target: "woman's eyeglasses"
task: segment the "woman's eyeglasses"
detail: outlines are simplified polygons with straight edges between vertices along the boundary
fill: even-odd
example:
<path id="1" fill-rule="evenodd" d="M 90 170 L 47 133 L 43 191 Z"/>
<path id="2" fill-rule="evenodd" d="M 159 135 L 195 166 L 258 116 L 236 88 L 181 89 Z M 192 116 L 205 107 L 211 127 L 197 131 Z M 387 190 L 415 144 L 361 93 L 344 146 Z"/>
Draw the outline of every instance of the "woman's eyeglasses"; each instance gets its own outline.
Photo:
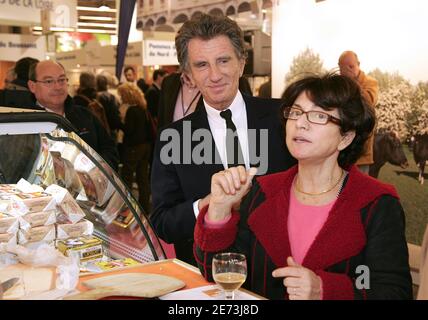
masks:
<path id="1" fill-rule="evenodd" d="M 306 117 L 309 122 L 316 124 L 325 125 L 329 122 L 331 122 L 337 125 L 341 125 L 341 120 L 328 114 L 324 112 L 318 111 L 303 111 L 302 109 L 298 108 L 290 107 L 286 107 L 284 110 L 283 114 L 284 118 L 292 120 L 296 120 L 300 118 L 303 114 L 306 114 Z"/>

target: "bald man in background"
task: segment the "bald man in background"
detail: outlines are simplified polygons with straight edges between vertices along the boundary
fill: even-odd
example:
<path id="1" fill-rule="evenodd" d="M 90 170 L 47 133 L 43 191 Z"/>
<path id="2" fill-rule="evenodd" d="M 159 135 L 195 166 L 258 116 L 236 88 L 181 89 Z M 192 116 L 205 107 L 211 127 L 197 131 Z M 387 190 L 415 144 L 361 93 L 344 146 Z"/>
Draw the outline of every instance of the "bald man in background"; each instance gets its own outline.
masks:
<path id="1" fill-rule="evenodd" d="M 34 94 L 34 105 L 30 108 L 35 109 L 44 110 L 55 113 L 64 117 L 70 121 L 77 131 L 76 132 L 81 138 L 104 158 L 110 164 L 113 169 L 117 169 L 118 163 L 118 153 L 114 142 L 97 118 L 92 113 L 89 108 L 74 105 L 72 99 L 68 94 L 68 80 L 63 66 L 56 62 L 48 60 L 36 63 L 30 66 L 28 84 L 29 90 Z"/>
<path id="2" fill-rule="evenodd" d="M 368 76 L 360 69 L 360 63 L 357 54 L 352 51 L 344 51 L 341 55 L 338 62 L 341 74 L 350 78 L 357 82 L 361 88 L 362 94 L 368 103 L 370 107 L 374 108 L 377 102 L 379 87 L 376 79 Z M 365 153 L 357 160 L 356 164 L 361 171 L 368 174 L 370 165 L 374 163 L 373 158 L 373 149 L 374 135 L 372 134 L 365 144 Z"/>

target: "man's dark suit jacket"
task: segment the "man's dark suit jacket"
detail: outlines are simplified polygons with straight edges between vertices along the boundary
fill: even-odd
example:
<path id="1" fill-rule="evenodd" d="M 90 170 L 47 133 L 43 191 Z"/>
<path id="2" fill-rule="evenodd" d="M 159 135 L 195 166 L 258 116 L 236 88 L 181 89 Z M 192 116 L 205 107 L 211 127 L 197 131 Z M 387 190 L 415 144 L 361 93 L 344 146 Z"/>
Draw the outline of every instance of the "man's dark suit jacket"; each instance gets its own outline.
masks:
<path id="1" fill-rule="evenodd" d="M 75 128 L 78 135 L 90 146 L 105 160 L 108 162 L 113 169 L 117 170 L 119 161 L 119 155 L 114 141 L 110 136 L 96 117 L 92 113 L 89 109 L 78 105 L 74 105 L 72 99 L 69 95 L 64 102 L 64 109 L 65 117 Z M 32 109 L 45 110 L 36 104 L 35 99 Z"/>
<path id="2" fill-rule="evenodd" d="M 210 193 L 211 178 L 213 174 L 225 169 L 222 164 L 195 164 L 192 159 L 191 164 L 162 164 L 160 158 L 161 148 L 170 143 L 166 141 L 160 141 L 160 135 L 158 135 L 155 148 L 151 180 L 153 209 L 151 216 L 152 223 L 158 235 L 168 243 L 174 243 L 177 257 L 182 260 L 194 264 L 193 251 L 193 233 L 196 220 L 193 209 L 193 202 L 204 197 Z M 268 168 L 267 173 L 272 173 L 284 170 L 295 164 L 295 160 L 290 155 L 285 145 L 285 138 L 279 110 L 279 100 L 270 100 L 251 97 L 243 95 L 247 111 L 248 129 L 268 129 Z M 189 142 L 187 137 L 183 137 L 183 127 L 184 121 L 191 121 L 191 132 L 201 128 L 210 129 L 206 111 L 201 100 L 196 111 L 188 116 L 172 124 L 164 129 L 176 129 L 180 136 L 180 155 L 183 159 L 183 139 Z M 250 150 L 260 150 L 259 142 L 250 141 L 251 135 L 249 135 L 249 147 L 250 155 L 255 153 Z M 191 141 L 192 150 L 201 141 Z M 211 134 L 211 139 L 214 155 L 216 151 L 214 141 Z M 250 159 L 251 164 L 256 165 L 254 159 Z M 259 137 L 254 140 L 259 141 Z M 257 156 L 262 156 L 257 152 Z"/>
<path id="3" fill-rule="evenodd" d="M 158 131 L 173 122 L 173 118 L 176 101 L 180 91 L 181 83 L 180 79 L 181 73 L 172 73 L 163 79 L 160 93 L 159 97 L 158 110 Z"/>
<path id="4" fill-rule="evenodd" d="M 159 104 L 159 100 L 161 92 L 161 90 L 153 84 L 149 88 L 146 92 L 145 94 L 145 98 L 147 103 L 147 106 L 148 110 L 153 118 L 157 119 L 158 115 Z"/>

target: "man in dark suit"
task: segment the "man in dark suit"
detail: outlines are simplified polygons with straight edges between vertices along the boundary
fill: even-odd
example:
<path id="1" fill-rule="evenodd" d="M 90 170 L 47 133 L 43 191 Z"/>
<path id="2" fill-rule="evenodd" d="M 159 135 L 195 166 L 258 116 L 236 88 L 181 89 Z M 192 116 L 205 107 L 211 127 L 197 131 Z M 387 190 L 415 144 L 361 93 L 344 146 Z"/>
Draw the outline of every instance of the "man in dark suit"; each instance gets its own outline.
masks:
<path id="1" fill-rule="evenodd" d="M 193 232 L 198 211 L 209 203 L 211 175 L 238 163 L 245 164 L 247 169 L 254 166 L 259 167 L 258 174 L 272 173 L 286 169 L 295 163 L 285 146 L 284 132 L 281 125 L 278 101 L 261 99 L 242 95 L 239 89 L 239 79 L 243 72 L 246 57 L 242 31 L 235 22 L 225 17 L 215 17 L 203 14 L 198 18 L 184 23 L 175 39 L 179 63 L 187 81 L 201 92 L 203 99 L 199 100 L 197 109 L 192 113 L 164 128 L 158 136 L 154 156 L 152 174 L 152 193 L 153 209 L 151 220 L 159 236 L 168 243 L 174 243 L 177 257 L 189 263 L 195 264 L 193 253 Z M 231 150 L 229 141 L 233 141 Z M 228 140 L 232 133 L 234 138 Z"/>
<path id="2" fill-rule="evenodd" d="M 158 109 L 159 101 L 161 90 L 162 83 L 164 78 L 167 75 L 166 71 L 161 69 L 158 69 L 153 72 L 153 83 L 145 93 L 145 97 L 147 102 L 147 107 L 152 117 L 152 118 L 157 119 L 158 115 Z"/>

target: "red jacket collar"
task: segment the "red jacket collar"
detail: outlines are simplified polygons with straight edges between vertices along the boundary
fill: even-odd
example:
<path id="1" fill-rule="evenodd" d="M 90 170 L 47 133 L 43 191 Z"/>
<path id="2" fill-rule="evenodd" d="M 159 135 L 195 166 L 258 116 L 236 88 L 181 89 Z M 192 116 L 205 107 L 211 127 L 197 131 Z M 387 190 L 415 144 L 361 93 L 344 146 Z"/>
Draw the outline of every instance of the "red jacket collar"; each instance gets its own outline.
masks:
<path id="1" fill-rule="evenodd" d="M 350 170 L 348 180 L 340 196 L 331 211 L 325 224 L 322 228 L 309 249 L 303 262 L 304 266 L 313 270 L 324 269 L 357 254 L 366 245 L 366 238 L 363 223 L 362 225 L 360 210 L 382 195 L 389 194 L 398 198 L 396 191 L 392 186 L 384 184 L 360 172 L 354 165 Z M 297 172 L 297 165 L 287 171 L 271 175 L 261 177 L 257 179 L 266 197 L 265 201 L 253 211 L 248 220 L 248 224 L 277 267 L 285 266 L 287 257 L 291 255 L 287 224 L 290 190 L 293 179 Z"/>

